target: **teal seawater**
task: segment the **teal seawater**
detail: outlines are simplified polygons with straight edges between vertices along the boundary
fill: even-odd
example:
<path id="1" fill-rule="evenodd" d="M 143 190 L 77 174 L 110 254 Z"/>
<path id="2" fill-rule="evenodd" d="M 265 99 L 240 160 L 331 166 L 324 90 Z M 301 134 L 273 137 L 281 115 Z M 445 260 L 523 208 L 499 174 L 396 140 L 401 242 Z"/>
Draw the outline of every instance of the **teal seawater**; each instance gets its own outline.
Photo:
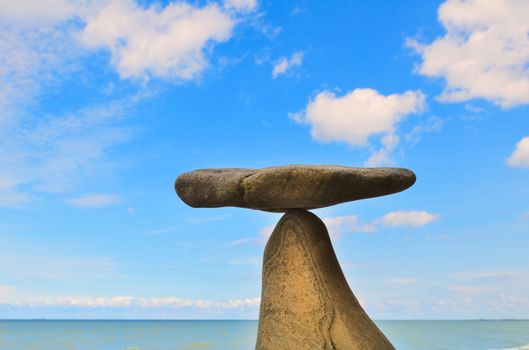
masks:
<path id="1" fill-rule="evenodd" d="M 196 349 L 235 350 L 240 349 L 248 350 L 254 348 L 257 326 L 257 321 L 72 321 L 36 321 L 0 321 L 0 350 L 177 350 Z M 378 321 L 377 324 L 399 350 L 488 350 L 492 349 L 529 350 L 529 321 Z"/>

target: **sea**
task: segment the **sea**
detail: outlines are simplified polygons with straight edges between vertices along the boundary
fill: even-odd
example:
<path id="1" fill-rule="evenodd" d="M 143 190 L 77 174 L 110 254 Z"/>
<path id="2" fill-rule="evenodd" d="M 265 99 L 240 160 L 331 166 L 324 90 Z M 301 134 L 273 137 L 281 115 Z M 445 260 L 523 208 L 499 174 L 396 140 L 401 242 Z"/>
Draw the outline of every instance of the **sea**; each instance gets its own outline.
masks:
<path id="1" fill-rule="evenodd" d="M 0 324 L 0 350 L 192 350 L 200 349 L 231 350 L 247 350 L 254 349 L 257 330 L 257 321 L 183 321 L 160 321 L 68 320 L 2 320 Z M 472 321 L 375 321 L 398 350 L 529 350 L 529 321 L 513 320 L 474 320 Z"/>

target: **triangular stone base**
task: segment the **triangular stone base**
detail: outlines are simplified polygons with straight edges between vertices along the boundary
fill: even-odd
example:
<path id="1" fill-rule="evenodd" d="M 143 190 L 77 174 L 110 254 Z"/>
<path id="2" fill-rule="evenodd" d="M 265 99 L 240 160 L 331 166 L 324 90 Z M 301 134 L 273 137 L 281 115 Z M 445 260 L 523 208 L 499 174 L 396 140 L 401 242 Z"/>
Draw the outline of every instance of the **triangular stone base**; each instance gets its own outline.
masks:
<path id="1" fill-rule="evenodd" d="M 394 350 L 394 348 L 363 310 L 348 285 L 336 257 L 325 225 L 316 215 L 304 210 L 289 210 L 281 219 L 274 230 L 265 248 L 263 264 L 263 281 L 258 333 L 256 350 L 276 350 L 280 349 L 305 350 L 334 349 L 339 350 Z"/>

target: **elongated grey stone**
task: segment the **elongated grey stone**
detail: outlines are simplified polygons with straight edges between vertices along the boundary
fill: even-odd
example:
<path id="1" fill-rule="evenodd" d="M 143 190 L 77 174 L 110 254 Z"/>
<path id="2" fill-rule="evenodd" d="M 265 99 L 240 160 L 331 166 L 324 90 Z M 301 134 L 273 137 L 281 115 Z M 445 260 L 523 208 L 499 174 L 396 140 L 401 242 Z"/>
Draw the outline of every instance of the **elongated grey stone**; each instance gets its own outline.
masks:
<path id="1" fill-rule="evenodd" d="M 326 228 L 323 222 L 312 213 L 302 210 L 289 210 L 281 219 L 274 230 L 266 246 L 263 261 L 261 305 L 256 350 L 275 350 L 279 349 L 300 350 L 395 350 L 392 345 L 376 326 L 364 311 L 349 287 L 337 260 Z"/>
<path id="2" fill-rule="evenodd" d="M 182 174 L 176 179 L 175 188 L 178 195 L 185 203 L 193 207 L 216 207 L 231 206 L 271 211 L 282 212 L 291 209 L 314 209 L 356 200 L 386 195 L 402 191 L 411 186 L 415 181 L 415 175 L 411 170 L 400 168 L 357 168 L 333 165 L 290 165 L 256 169 L 227 168 L 223 169 L 206 169 L 193 171 Z"/>

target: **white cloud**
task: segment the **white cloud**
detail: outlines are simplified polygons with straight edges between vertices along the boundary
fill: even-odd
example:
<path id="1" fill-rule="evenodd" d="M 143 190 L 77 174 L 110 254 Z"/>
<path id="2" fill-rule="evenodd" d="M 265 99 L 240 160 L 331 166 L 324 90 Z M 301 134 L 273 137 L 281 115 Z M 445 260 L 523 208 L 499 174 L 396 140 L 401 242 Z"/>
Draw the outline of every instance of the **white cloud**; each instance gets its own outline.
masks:
<path id="1" fill-rule="evenodd" d="M 357 215 L 347 215 L 349 216 L 326 217 L 322 219 L 328 230 L 330 236 L 333 241 L 338 241 L 344 233 L 371 233 L 376 232 L 377 227 L 375 222 L 369 223 L 362 223 Z M 262 244 L 266 244 L 276 225 L 269 225 L 262 228 L 259 232 L 257 240 Z M 235 242 L 242 244 L 255 241 L 255 239 L 251 240 L 242 239 Z"/>
<path id="2" fill-rule="evenodd" d="M 313 139 L 324 142 L 330 142 L 334 141 L 347 143 L 352 146 L 369 146 L 369 138 L 374 136 L 381 135 L 381 149 L 373 154 L 368 162 L 369 165 L 382 164 L 390 162 L 390 154 L 400 140 L 395 132 L 398 125 L 407 115 L 420 112 L 423 108 L 425 103 L 425 95 L 419 91 L 408 91 L 402 94 L 383 95 L 372 89 L 364 88 L 354 90 L 341 97 L 337 97 L 334 93 L 327 91 L 319 93 L 307 106 L 304 112 L 290 116 L 296 121 L 310 124 Z"/>
<path id="3" fill-rule="evenodd" d="M 188 225 L 194 225 L 206 223 L 223 221 L 232 217 L 232 215 L 225 214 L 223 215 L 207 216 L 203 216 L 197 217 L 199 216 L 187 217 L 185 220 L 185 224 Z"/>
<path id="4" fill-rule="evenodd" d="M 89 3 L 94 1 L 51 0 L 20 0 L 16 1 L 4 0 L 0 0 L 0 18 L 7 21 L 32 22 L 44 22 L 65 20 L 65 19 L 76 16 L 84 10 Z"/>
<path id="5" fill-rule="evenodd" d="M 230 259 L 229 262 L 230 265 L 253 265 L 260 266 L 262 261 L 262 258 L 256 256 L 253 256 L 249 257 L 242 257 Z"/>
<path id="6" fill-rule="evenodd" d="M 37 120 L 31 117 L 19 118 L 10 122 L 9 128 L 0 128 L 0 160 L 3 165 L 0 171 L 0 205 L 16 207 L 32 201 L 38 194 L 67 192 L 83 181 L 85 177 L 101 172 L 107 167 L 106 154 L 110 148 L 129 140 L 133 131 L 120 125 L 120 117 L 129 112 L 134 102 L 115 102 L 107 105 L 98 106 L 59 116 L 42 116 Z"/>
<path id="7" fill-rule="evenodd" d="M 188 217 L 182 222 L 180 224 L 167 227 L 158 228 L 156 229 L 152 229 L 143 233 L 143 235 L 157 235 L 164 234 L 177 231 L 178 230 L 183 229 L 192 225 L 198 225 L 212 222 L 216 222 L 225 220 L 231 217 L 231 215 L 218 215 L 214 216 L 204 216 L 198 217 L 194 216 L 192 217 Z"/>
<path id="8" fill-rule="evenodd" d="M 193 79 L 209 65 L 203 51 L 209 43 L 227 41 L 236 22 L 216 4 L 211 3 L 203 7 L 198 7 L 182 2 L 173 2 L 163 8 L 153 5 L 145 9 L 131 0 L 112 1 L 97 9 L 94 14 L 86 17 L 86 25 L 79 36 L 80 42 L 88 48 L 107 48 L 112 54 L 112 60 L 122 78 L 143 78 L 152 75 L 157 77 L 187 80 Z"/>
<path id="9" fill-rule="evenodd" d="M 448 290 L 453 292 L 457 292 L 457 293 L 474 295 L 475 294 L 481 294 L 490 290 L 490 287 L 485 286 L 473 285 L 452 285 L 447 287 Z"/>
<path id="10" fill-rule="evenodd" d="M 424 104 L 424 95 L 418 91 L 408 91 L 403 94 L 394 94 L 385 96 L 372 89 L 355 89 L 342 97 L 338 97 L 333 93 L 328 91 L 319 93 L 307 106 L 302 120 L 311 124 L 312 128 L 311 132 L 314 139 L 325 142 L 338 141 L 347 143 L 353 146 L 364 146 L 368 144 L 368 138 L 372 135 L 381 134 L 390 135 L 394 132 L 396 124 L 404 118 L 407 114 L 419 112 Z"/>
<path id="11" fill-rule="evenodd" d="M 116 195 L 106 194 L 88 194 L 73 198 L 72 198 L 67 201 L 70 205 L 77 207 L 90 208 L 94 208 L 107 207 L 112 205 L 117 204 L 121 201 L 120 197 Z"/>
<path id="12" fill-rule="evenodd" d="M 290 59 L 283 57 L 277 61 L 274 65 L 272 74 L 274 79 L 280 75 L 285 74 L 294 67 L 301 66 L 303 59 L 303 52 L 297 52 L 292 55 Z"/>
<path id="13" fill-rule="evenodd" d="M 50 90 L 60 78 L 65 76 L 71 69 L 71 62 L 80 54 L 71 35 L 72 26 L 55 27 L 47 25 L 32 27 L 14 25 L 8 22 L 3 22 L 0 15 L 0 76 L 0 110 L 0 128 L 7 128 L 13 120 L 25 114 L 25 110 L 33 107 L 38 96 L 45 90 Z"/>
<path id="14" fill-rule="evenodd" d="M 351 215 L 331 217 L 325 217 L 321 219 L 327 228 L 330 236 L 333 241 L 338 241 L 345 233 L 374 233 L 379 230 L 381 224 L 388 226 L 406 226 L 419 227 L 424 226 L 439 219 L 438 215 L 433 214 L 423 211 L 395 211 L 387 214 L 380 218 L 377 218 L 363 223 L 357 215 Z M 269 225 L 264 227 L 260 230 L 257 238 L 245 238 L 223 244 L 226 246 L 237 245 L 249 243 L 253 243 L 257 241 L 265 244 L 274 230 L 275 225 Z"/>
<path id="15" fill-rule="evenodd" d="M 509 166 L 516 167 L 520 167 L 529 168 L 529 136 L 523 138 L 517 143 L 514 151 L 506 161 Z"/>
<path id="16" fill-rule="evenodd" d="M 257 0 L 226 0 L 224 3 L 224 7 L 230 9 L 234 9 L 238 11 L 251 11 L 256 9 L 258 4 L 257 5 Z"/>
<path id="17" fill-rule="evenodd" d="M 480 113 L 484 111 L 484 109 L 479 107 L 474 106 L 468 103 L 467 102 L 464 106 L 465 110 L 466 110 L 473 113 Z"/>
<path id="18" fill-rule="evenodd" d="M 347 215 L 349 216 L 327 217 L 322 219 L 326 226 L 332 239 L 336 241 L 339 240 L 344 233 L 372 233 L 376 232 L 376 227 L 374 223 L 361 223 L 357 215 Z"/>
<path id="19" fill-rule="evenodd" d="M 516 0 L 491 1 L 487 0 L 447 0 L 439 7 L 439 18 L 447 33 L 426 46 L 409 39 L 407 44 L 414 48 L 422 57 L 422 61 L 418 68 L 418 72 L 429 77 L 442 77 L 447 81 L 441 100 L 451 102 L 464 101 L 473 98 L 484 98 L 504 108 L 529 103 L 529 43 L 527 13 L 529 13 L 529 2 Z"/>
<path id="20" fill-rule="evenodd" d="M 398 285 L 402 285 L 411 284 L 416 282 L 418 281 L 414 278 L 406 277 L 394 277 L 396 278 L 391 278 L 386 280 L 387 283 Z"/>
<path id="21" fill-rule="evenodd" d="M 231 241 L 221 244 L 222 247 L 226 247 L 237 246 L 246 244 L 250 243 L 254 243 L 256 242 L 256 238 L 254 237 L 245 237 L 247 238 L 243 238 Z"/>
<path id="22" fill-rule="evenodd" d="M 28 204 L 28 203 L 32 202 L 32 197 L 26 194 L 18 193 L 13 189 L 7 188 L 9 189 L 0 189 L 0 207 L 21 208 Z"/>
<path id="23" fill-rule="evenodd" d="M 444 123 L 443 119 L 435 116 L 432 116 L 422 123 L 414 126 L 410 132 L 405 135 L 405 139 L 413 145 L 417 144 L 421 139 L 422 135 L 425 133 L 436 132 L 440 131 L 443 127 Z"/>
<path id="24" fill-rule="evenodd" d="M 261 229 L 260 230 L 258 236 L 258 241 L 264 245 L 266 243 L 273 232 L 274 229 L 276 225 L 274 223 L 273 225 L 269 225 L 264 227 Z"/>
<path id="25" fill-rule="evenodd" d="M 381 219 L 382 223 L 388 226 L 405 226 L 420 227 L 426 225 L 435 221 L 439 219 L 438 215 L 433 214 L 423 211 L 396 211 L 385 214 Z"/>
<path id="26" fill-rule="evenodd" d="M 381 141 L 382 147 L 377 151 L 372 154 L 365 163 L 365 166 L 369 167 L 373 167 L 387 165 L 392 165 L 393 163 L 391 158 L 391 154 L 394 149 L 400 141 L 400 137 L 392 133 L 388 133 L 382 137 Z"/>
<path id="27" fill-rule="evenodd" d="M 12 286 L 6 285 L 0 285 L 0 303 L 1 301 L 13 296 L 16 292 L 16 288 Z"/>
<path id="28" fill-rule="evenodd" d="M 73 280 L 101 279 L 108 278 L 115 278 L 115 274 L 116 263 L 114 259 L 107 257 L 75 257 L 46 255 L 40 251 L 23 251 L 24 247 L 16 249 L 16 253 L 12 253 L 13 250 L 0 246 L 0 271 L 3 275 L 15 277 L 26 277 L 56 281 Z"/>
<path id="29" fill-rule="evenodd" d="M 70 69 L 75 69 L 75 59 L 90 53 L 90 49 L 108 49 L 112 55 L 112 63 L 123 78 L 148 78 L 152 76 L 168 79 L 189 80 L 198 77 L 209 65 L 207 54 L 212 44 L 228 40 L 238 20 L 236 7 L 227 12 L 214 3 L 200 7 L 184 2 L 172 2 L 165 6 L 155 3 L 146 9 L 133 0 L 30 0 L 12 1 L 0 0 L 0 87 L 0 107 L 3 112 L 0 116 L 0 123 L 10 115 L 19 113 L 16 107 L 21 105 L 26 106 L 48 85 L 58 80 Z M 252 6 L 252 0 L 233 2 L 243 10 Z"/>
<path id="30" fill-rule="evenodd" d="M 12 298 L 8 300 L 0 300 L 0 305 L 39 307 L 59 307 L 82 308 L 167 308 L 177 309 L 186 308 L 213 309 L 237 309 L 251 307 L 258 307 L 260 303 L 260 298 L 234 299 L 230 299 L 222 301 L 215 301 L 196 299 L 184 299 L 175 297 L 145 298 L 129 296 L 101 297 L 87 297 L 65 296 L 63 297 L 41 298 Z"/>
<path id="31" fill-rule="evenodd" d="M 519 272 L 511 270 L 494 270 L 492 271 L 470 271 L 459 272 L 452 275 L 454 277 L 459 280 L 499 280 L 508 279 L 520 276 Z"/>

